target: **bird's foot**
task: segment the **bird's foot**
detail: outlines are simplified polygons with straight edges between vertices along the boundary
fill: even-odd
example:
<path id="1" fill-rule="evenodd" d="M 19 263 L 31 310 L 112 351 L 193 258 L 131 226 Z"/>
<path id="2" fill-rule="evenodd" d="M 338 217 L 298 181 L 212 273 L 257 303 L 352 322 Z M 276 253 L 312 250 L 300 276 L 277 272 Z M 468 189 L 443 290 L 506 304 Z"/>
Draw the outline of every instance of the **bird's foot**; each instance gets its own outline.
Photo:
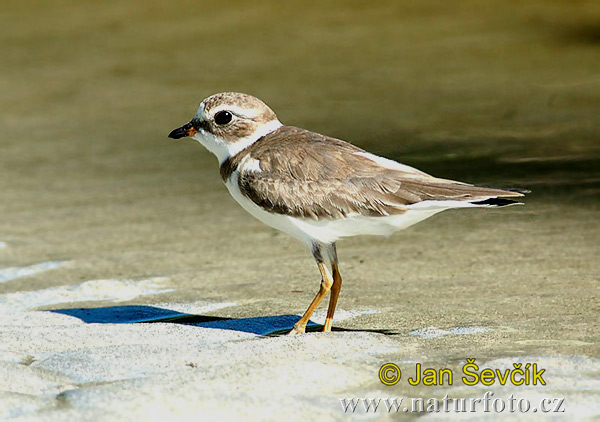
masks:
<path id="1" fill-rule="evenodd" d="M 293 328 L 288 334 L 289 335 L 293 335 L 304 334 L 305 332 L 305 326 L 300 326 L 297 324 L 295 324 Z"/>

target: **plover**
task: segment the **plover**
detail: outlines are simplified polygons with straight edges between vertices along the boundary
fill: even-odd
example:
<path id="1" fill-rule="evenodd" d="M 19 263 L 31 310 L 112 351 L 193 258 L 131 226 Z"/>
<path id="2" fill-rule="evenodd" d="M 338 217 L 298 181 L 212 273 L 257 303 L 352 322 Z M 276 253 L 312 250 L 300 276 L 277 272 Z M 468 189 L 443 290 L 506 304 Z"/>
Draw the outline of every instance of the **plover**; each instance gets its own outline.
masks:
<path id="1" fill-rule="evenodd" d="M 303 242 L 311 251 L 321 275 L 320 289 L 307 309 L 289 334 L 305 333 L 306 325 L 314 311 L 327 293 L 331 291 L 328 309 L 323 331 L 330 331 L 342 281 L 338 267 L 336 243 L 341 238 L 359 235 L 389 235 L 412 225 L 442 211 L 455 208 L 496 207 L 519 203 L 511 198 L 524 196 L 521 192 L 476 186 L 467 183 L 437 178 L 409 166 L 375 155 L 344 141 L 281 123 L 274 112 L 262 101 L 252 96 L 240 93 L 226 92 L 213 95 L 203 100 L 191 121 L 171 132 L 168 136 L 174 139 L 189 137 L 199 142 L 217 157 L 220 167 L 220 175 L 233 198 L 247 211 L 262 222 Z"/>

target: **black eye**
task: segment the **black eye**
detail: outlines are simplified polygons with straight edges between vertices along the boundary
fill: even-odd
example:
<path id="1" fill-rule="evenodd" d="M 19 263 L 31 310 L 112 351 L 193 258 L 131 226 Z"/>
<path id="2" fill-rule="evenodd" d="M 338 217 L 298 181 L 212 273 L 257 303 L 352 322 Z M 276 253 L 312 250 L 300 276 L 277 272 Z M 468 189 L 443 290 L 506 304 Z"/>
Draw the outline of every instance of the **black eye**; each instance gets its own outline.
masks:
<path id="1" fill-rule="evenodd" d="M 227 111 L 220 111 L 214 116 L 214 120 L 216 124 L 220 125 L 224 125 L 229 123 L 230 121 L 231 123 L 232 117 L 233 117 L 231 113 Z"/>

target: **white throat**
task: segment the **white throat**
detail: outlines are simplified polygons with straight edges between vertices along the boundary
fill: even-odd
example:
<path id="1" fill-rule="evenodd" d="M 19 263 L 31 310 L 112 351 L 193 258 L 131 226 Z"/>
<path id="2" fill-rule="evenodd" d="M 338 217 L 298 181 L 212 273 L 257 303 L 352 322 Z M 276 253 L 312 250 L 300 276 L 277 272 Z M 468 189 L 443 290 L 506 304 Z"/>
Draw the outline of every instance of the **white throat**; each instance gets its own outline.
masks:
<path id="1" fill-rule="evenodd" d="M 276 130 L 282 126 L 282 123 L 278 120 L 273 120 L 263 125 L 250 135 L 246 137 L 241 138 L 235 142 L 229 143 L 222 139 L 202 129 L 199 132 L 192 136 L 192 138 L 202 144 L 207 149 L 216 156 L 220 165 L 229 158 L 235 155 L 245 149 L 264 136 Z"/>

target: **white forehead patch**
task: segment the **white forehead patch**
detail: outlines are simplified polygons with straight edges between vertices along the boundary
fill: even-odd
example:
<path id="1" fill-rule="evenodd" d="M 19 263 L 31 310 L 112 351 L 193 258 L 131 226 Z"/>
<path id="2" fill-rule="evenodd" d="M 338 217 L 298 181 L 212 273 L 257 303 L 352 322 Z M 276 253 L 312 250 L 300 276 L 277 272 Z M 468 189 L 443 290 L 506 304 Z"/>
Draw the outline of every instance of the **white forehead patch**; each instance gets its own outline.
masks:
<path id="1" fill-rule="evenodd" d="M 201 102 L 194 117 L 196 119 L 203 119 L 205 116 L 205 101 Z"/>

